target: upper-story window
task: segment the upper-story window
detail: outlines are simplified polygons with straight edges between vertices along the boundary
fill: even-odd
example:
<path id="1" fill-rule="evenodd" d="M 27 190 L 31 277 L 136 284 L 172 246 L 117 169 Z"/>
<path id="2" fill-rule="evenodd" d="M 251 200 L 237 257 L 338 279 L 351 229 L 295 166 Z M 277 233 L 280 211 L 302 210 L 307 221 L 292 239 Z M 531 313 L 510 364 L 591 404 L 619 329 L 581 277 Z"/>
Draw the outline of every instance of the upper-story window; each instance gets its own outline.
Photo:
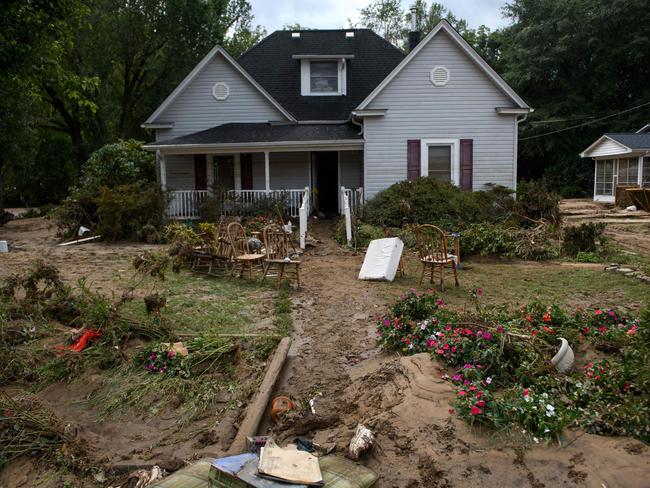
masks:
<path id="1" fill-rule="evenodd" d="M 311 61 L 310 66 L 310 90 L 311 94 L 324 93 L 335 93 L 339 92 L 339 83 L 338 62 L 334 61 Z"/>
<path id="2" fill-rule="evenodd" d="M 301 61 L 301 94 L 304 96 L 338 96 L 346 94 L 346 59 L 303 59 Z"/>

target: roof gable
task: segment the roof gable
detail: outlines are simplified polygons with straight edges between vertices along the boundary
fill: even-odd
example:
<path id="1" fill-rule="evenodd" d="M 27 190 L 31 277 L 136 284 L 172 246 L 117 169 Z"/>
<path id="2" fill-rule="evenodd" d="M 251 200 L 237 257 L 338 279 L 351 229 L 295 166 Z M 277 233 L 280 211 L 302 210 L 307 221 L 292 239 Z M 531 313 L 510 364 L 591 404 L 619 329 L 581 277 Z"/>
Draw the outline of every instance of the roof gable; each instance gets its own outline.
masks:
<path id="1" fill-rule="evenodd" d="M 149 127 L 156 124 L 157 120 L 165 111 L 187 88 L 208 66 L 214 58 L 220 55 L 260 93 L 265 98 L 290 121 L 295 121 L 295 118 L 281 105 L 242 68 L 221 46 L 217 45 L 203 58 L 185 78 L 161 104 L 143 124 L 144 127 Z"/>
<path id="2" fill-rule="evenodd" d="M 364 110 L 402 70 L 441 32 L 445 32 L 497 87 L 510 99 L 514 102 L 517 107 L 524 109 L 531 109 L 517 94 L 489 65 L 467 42 L 446 20 L 441 20 L 434 28 L 386 77 L 358 106 L 357 110 Z"/>
<path id="3" fill-rule="evenodd" d="M 347 120 L 351 112 L 405 57 L 403 52 L 369 29 L 331 30 L 276 31 L 241 56 L 238 61 L 246 71 L 278 101 L 299 120 L 307 121 L 330 120 Z M 346 56 L 347 90 L 345 96 L 301 96 L 300 57 L 312 55 L 339 57 Z M 300 38 L 292 38 L 292 32 L 300 32 Z M 353 37 L 346 36 L 346 32 L 353 32 Z"/>
<path id="4" fill-rule="evenodd" d="M 623 154 L 632 152 L 632 149 L 617 141 L 610 137 L 609 135 L 605 134 L 599 138 L 580 154 L 581 157 L 593 157 L 615 155 Z"/>

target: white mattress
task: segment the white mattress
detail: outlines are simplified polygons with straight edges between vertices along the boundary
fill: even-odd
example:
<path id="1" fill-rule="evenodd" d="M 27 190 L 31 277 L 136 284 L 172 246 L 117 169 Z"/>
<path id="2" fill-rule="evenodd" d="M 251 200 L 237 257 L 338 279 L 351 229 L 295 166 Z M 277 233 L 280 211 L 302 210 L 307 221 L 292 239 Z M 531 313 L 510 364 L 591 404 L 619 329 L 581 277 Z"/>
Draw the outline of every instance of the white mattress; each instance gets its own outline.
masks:
<path id="1" fill-rule="evenodd" d="M 358 278 L 360 280 L 373 280 L 392 281 L 396 275 L 404 245 L 402 241 L 398 238 L 385 238 L 371 241 L 368 247 Z"/>

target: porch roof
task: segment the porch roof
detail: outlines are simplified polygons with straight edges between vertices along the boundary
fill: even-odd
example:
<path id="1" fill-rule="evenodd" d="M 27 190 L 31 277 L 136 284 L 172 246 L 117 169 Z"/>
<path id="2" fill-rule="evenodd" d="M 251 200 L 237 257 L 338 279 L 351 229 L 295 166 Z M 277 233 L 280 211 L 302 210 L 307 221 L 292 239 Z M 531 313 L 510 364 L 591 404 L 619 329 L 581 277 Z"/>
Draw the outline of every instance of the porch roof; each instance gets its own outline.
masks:
<path id="1" fill-rule="evenodd" d="M 299 124 L 291 123 L 287 124 L 275 123 L 229 123 L 198 132 L 167 140 L 150 143 L 145 145 L 145 149 L 189 149 L 231 147 L 250 147 L 276 145 L 329 145 L 356 143 L 363 143 L 363 136 L 359 134 L 359 128 L 351 124 Z"/>
<path id="2" fill-rule="evenodd" d="M 606 135 L 618 142 L 632 149 L 650 149 L 650 133 L 606 133 Z"/>

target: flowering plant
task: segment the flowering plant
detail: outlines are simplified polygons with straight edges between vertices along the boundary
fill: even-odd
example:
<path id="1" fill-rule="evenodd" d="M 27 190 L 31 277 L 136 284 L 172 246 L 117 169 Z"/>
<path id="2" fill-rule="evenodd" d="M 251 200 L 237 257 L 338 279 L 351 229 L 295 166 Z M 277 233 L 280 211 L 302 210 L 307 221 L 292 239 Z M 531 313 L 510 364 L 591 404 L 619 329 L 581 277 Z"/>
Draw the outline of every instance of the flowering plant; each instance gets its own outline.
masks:
<path id="1" fill-rule="evenodd" d="M 188 369 L 185 364 L 184 357 L 165 346 L 161 344 L 157 344 L 147 348 L 138 353 L 134 359 L 135 364 L 144 368 L 151 373 L 173 375 L 188 377 L 189 373 Z"/>
<path id="2" fill-rule="evenodd" d="M 493 398 L 490 392 L 482 381 L 474 381 L 459 386 L 454 403 L 455 410 L 461 416 L 467 419 L 472 425 L 474 422 L 485 423 L 493 423 L 494 415 L 492 410 L 493 404 Z"/>
<path id="3" fill-rule="evenodd" d="M 552 401 L 547 392 L 539 393 L 534 392 L 532 388 L 515 387 L 507 392 L 501 401 L 500 408 L 505 412 L 509 412 L 519 425 L 523 427 L 524 433 L 529 433 L 537 443 L 540 438 L 549 439 L 560 433 L 569 422 L 561 402 Z"/>
<path id="4" fill-rule="evenodd" d="M 596 340 L 601 346 L 608 345 L 607 349 L 616 349 L 630 337 L 636 334 L 639 327 L 637 321 L 630 319 L 621 311 L 614 308 L 604 309 L 597 308 L 592 313 L 587 315 L 584 319 L 585 325 L 581 328 L 580 332 L 583 337 L 592 338 Z"/>

